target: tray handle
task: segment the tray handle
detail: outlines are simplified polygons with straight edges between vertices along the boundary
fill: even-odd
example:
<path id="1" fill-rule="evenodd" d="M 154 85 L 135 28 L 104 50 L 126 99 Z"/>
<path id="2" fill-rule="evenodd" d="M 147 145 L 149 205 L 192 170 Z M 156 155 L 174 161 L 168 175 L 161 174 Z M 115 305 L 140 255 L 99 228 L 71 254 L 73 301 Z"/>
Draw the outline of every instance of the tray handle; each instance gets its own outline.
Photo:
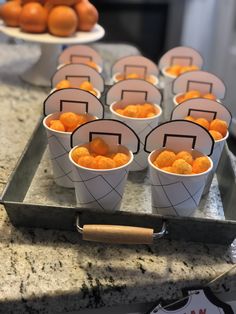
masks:
<path id="1" fill-rule="evenodd" d="M 135 227 L 131 226 L 111 225 L 104 225 L 96 224 L 98 225 L 88 224 L 80 228 L 79 219 L 79 215 L 76 218 L 76 228 L 78 232 L 82 234 L 83 241 L 84 240 L 98 242 L 108 243 L 123 244 L 149 244 L 153 243 L 153 240 L 158 239 L 163 237 L 167 232 L 166 222 L 164 221 L 160 232 L 154 234 L 154 230 L 150 228 Z"/>

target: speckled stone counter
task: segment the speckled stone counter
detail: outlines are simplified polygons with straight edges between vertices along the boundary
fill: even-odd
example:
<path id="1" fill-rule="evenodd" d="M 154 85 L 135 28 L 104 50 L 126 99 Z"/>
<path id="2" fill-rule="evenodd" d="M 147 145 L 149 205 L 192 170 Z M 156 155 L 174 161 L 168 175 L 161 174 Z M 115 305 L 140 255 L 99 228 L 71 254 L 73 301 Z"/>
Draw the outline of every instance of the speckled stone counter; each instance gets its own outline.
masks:
<path id="1" fill-rule="evenodd" d="M 0 207 L 0 313 L 67 313 L 81 309 L 123 304 L 155 301 L 162 297 L 166 299 L 173 299 L 181 296 L 181 288 L 192 286 L 204 285 L 220 274 L 230 269 L 232 265 L 227 247 L 212 245 L 186 243 L 162 240 L 157 244 L 151 246 L 147 245 L 133 246 L 98 244 L 83 242 L 77 233 L 42 230 L 35 230 L 15 229 L 10 222 L 2 205 Z M 42 102 L 49 90 L 45 88 L 31 86 L 21 81 L 19 75 L 34 62 L 39 55 L 38 45 L 19 44 L 15 45 L 1 42 L 0 47 L 0 148 L 0 191 L 2 192 L 11 172 L 14 168 L 19 157 L 33 130 L 36 122 L 42 111 Z M 105 57 L 110 64 L 118 55 L 135 53 L 137 51 L 126 46 L 116 47 L 98 45 Z M 232 272 L 225 278 L 215 283 L 212 287 L 215 292 L 236 289 L 236 273 Z M 111 47 L 113 52 L 111 56 Z"/>

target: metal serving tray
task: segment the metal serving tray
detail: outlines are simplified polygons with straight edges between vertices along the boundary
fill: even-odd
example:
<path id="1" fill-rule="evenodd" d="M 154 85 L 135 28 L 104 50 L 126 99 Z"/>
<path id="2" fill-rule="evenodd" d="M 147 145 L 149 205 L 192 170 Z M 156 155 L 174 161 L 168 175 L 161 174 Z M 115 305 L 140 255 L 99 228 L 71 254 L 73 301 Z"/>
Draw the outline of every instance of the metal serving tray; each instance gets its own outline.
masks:
<path id="1" fill-rule="evenodd" d="M 13 225 L 19 227 L 34 227 L 54 229 L 75 230 L 76 219 L 79 215 L 80 224 L 110 224 L 136 226 L 153 228 L 157 233 L 162 228 L 163 222 L 166 222 L 168 233 L 164 236 L 169 239 L 224 244 L 231 244 L 236 236 L 236 192 L 235 175 L 232 158 L 226 145 L 221 161 L 208 196 L 203 198 L 195 217 L 176 217 L 151 214 L 151 196 L 146 172 L 130 173 L 128 179 L 122 204 L 121 210 L 114 212 L 92 210 L 76 206 L 74 190 L 60 187 L 53 182 L 50 162 L 47 152 L 47 139 L 41 120 L 40 120 L 19 161 L 4 191 L 1 201 L 3 203 Z"/>

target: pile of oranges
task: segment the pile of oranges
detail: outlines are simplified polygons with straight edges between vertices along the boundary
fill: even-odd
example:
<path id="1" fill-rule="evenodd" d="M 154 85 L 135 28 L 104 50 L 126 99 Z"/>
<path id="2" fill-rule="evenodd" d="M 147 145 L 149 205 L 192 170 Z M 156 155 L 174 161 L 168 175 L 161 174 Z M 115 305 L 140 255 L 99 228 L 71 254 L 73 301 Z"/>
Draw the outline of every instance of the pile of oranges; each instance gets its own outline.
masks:
<path id="1" fill-rule="evenodd" d="M 195 118 L 191 116 L 188 116 L 184 119 L 187 120 L 192 121 L 202 126 L 207 129 L 214 139 L 216 141 L 221 139 L 225 137 L 227 133 L 228 127 L 227 122 L 223 120 L 219 119 L 215 119 L 211 121 L 206 120 L 208 119 L 203 118 L 199 118 L 195 119 Z"/>
<path id="2" fill-rule="evenodd" d="M 212 100 L 216 100 L 216 96 L 211 93 L 209 93 L 203 94 L 196 90 L 191 90 L 187 92 L 176 97 L 176 101 L 178 104 L 186 100 L 196 98 L 203 98 Z"/>
<path id="3" fill-rule="evenodd" d="M 55 36 L 65 37 L 72 36 L 77 31 L 90 31 L 98 21 L 98 10 L 87 0 L 11 0 L 1 5 L 0 10 L 0 18 L 4 20 L 5 25 L 13 27 L 20 27 L 21 31 L 32 33 L 43 33 L 48 31 L 51 34 Z"/>
<path id="4" fill-rule="evenodd" d="M 55 88 L 57 89 L 74 88 L 79 88 L 87 91 L 91 93 L 95 96 L 97 96 L 97 93 L 93 86 L 90 82 L 86 81 L 82 82 L 79 86 L 76 86 L 72 85 L 70 81 L 65 79 L 65 80 L 60 81 L 56 86 Z"/>
<path id="5" fill-rule="evenodd" d="M 76 128 L 85 123 L 91 120 L 91 116 L 90 116 L 87 114 L 78 114 L 71 112 L 63 112 L 59 117 L 59 119 L 50 120 L 49 123 L 49 127 L 54 130 L 58 131 L 67 132 L 73 132 Z"/>
<path id="6" fill-rule="evenodd" d="M 94 169 L 111 169 L 119 167 L 124 165 L 129 162 L 130 158 L 127 154 L 120 152 L 113 154 L 109 153 L 109 147 L 105 141 L 102 138 L 98 137 L 92 140 L 91 142 L 84 146 L 80 146 L 75 148 L 72 152 L 71 158 L 78 164 L 84 167 Z"/>
<path id="7" fill-rule="evenodd" d="M 154 165 L 162 170 L 172 173 L 178 174 L 182 174 L 186 175 L 191 174 L 197 174 L 202 173 L 206 171 L 210 168 L 211 164 L 209 158 L 205 156 L 198 157 L 194 159 L 191 153 L 187 151 L 181 151 L 177 153 L 174 152 L 169 150 L 164 150 L 159 154 L 153 162 Z"/>
<path id="8" fill-rule="evenodd" d="M 147 103 L 143 103 L 145 104 L 140 104 L 128 105 L 124 108 L 123 109 L 121 108 L 113 109 L 119 114 L 127 117 L 136 118 L 149 118 L 154 116 L 158 114 L 158 108 L 156 108 L 153 104 Z"/>
<path id="9" fill-rule="evenodd" d="M 194 65 L 185 66 L 181 66 L 181 65 L 176 64 L 174 65 L 173 65 L 167 68 L 166 71 L 167 73 L 176 77 L 183 73 L 190 71 L 199 70 L 199 67 Z"/>

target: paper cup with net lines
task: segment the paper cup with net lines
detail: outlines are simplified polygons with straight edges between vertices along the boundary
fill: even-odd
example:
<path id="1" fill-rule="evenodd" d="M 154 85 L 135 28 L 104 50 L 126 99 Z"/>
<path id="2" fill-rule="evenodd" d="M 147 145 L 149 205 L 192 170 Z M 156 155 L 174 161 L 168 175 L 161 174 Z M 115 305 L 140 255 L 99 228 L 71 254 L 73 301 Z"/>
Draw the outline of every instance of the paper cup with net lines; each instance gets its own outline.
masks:
<path id="1" fill-rule="evenodd" d="M 190 121 L 180 120 L 175 120 L 166 122 L 158 126 L 146 136 L 145 149 L 149 152 L 151 152 L 148 158 L 150 173 L 151 188 L 153 213 L 164 215 L 185 216 L 192 216 L 198 207 L 209 174 L 213 166 L 212 160 L 208 157 L 212 152 L 214 144 L 214 140 L 210 134 L 206 129 L 199 125 Z M 182 151 L 190 152 L 193 158 L 204 156 L 206 156 L 209 166 L 207 170 L 201 173 L 187 174 L 172 173 L 157 167 L 154 163 L 159 153 L 166 149 L 176 153 Z"/>
<path id="2" fill-rule="evenodd" d="M 162 112 L 160 105 L 162 101 L 162 97 L 160 91 L 153 85 L 143 80 L 133 79 L 129 79 L 117 83 L 111 87 L 107 93 L 106 103 L 110 106 L 110 110 L 114 119 L 121 121 L 125 123 L 133 129 L 138 136 L 140 140 L 140 148 L 138 153 L 134 156 L 134 160 L 130 168 L 130 171 L 139 171 L 143 170 L 148 167 L 148 163 L 147 159 L 148 155 L 144 150 L 144 143 L 146 135 L 154 128 L 158 125 Z M 152 112 L 150 117 L 144 117 L 140 118 L 128 116 L 121 114 L 121 110 L 125 108 L 130 108 L 127 106 L 132 105 L 136 108 L 141 108 L 140 105 L 151 104 L 150 109 L 154 112 Z"/>
<path id="3" fill-rule="evenodd" d="M 139 146 L 139 141 L 138 137 L 133 130 L 123 123 L 112 119 L 105 119 L 101 120 L 92 121 L 83 125 L 73 132 L 71 136 L 71 150 L 69 156 L 72 167 L 77 204 L 80 207 L 90 208 L 94 209 L 114 211 L 119 209 L 121 204 L 125 186 L 130 166 L 133 160 L 133 153 L 138 152 Z M 73 153 L 75 149 L 81 146 L 90 147 L 90 142 L 97 138 L 99 138 L 105 141 L 109 148 L 109 154 L 124 153 L 129 157 L 126 163 L 120 166 L 109 169 L 96 169 L 85 167 L 81 165 L 73 159 Z"/>
<path id="4" fill-rule="evenodd" d="M 158 65 L 161 71 L 163 78 L 163 117 L 167 122 L 170 118 L 170 115 L 173 108 L 173 102 L 172 100 L 174 95 L 172 89 L 172 84 L 175 79 L 185 71 L 190 71 L 202 68 L 203 63 L 203 59 L 201 55 L 195 49 L 188 47 L 183 46 L 179 46 L 172 49 L 165 53 L 161 58 Z"/>
<path id="5" fill-rule="evenodd" d="M 59 67 L 66 64 L 85 64 L 90 66 L 96 70 L 100 73 L 102 73 L 103 64 L 102 59 L 100 55 L 95 49 L 90 46 L 86 45 L 74 45 L 69 47 L 68 47 L 62 51 L 62 52 L 59 56 L 58 61 Z"/>
<path id="6" fill-rule="evenodd" d="M 70 137 L 73 131 L 60 131 L 50 128 L 50 124 L 52 120 L 58 120 L 61 114 L 67 112 L 72 112 L 76 114 L 84 115 L 85 120 L 88 121 L 104 117 L 104 108 L 101 102 L 94 96 L 90 93 L 79 89 L 62 89 L 54 92 L 48 96 L 44 102 L 44 113 L 45 117 L 43 121 L 43 124 L 45 128 L 48 141 L 51 162 L 52 164 L 54 180 L 57 184 L 64 187 L 73 188 L 74 186 L 73 182 L 71 164 L 70 164 L 68 155 L 71 148 L 70 143 Z"/>
<path id="7" fill-rule="evenodd" d="M 112 84 L 116 83 L 122 80 L 129 79 L 142 79 L 156 86 L 159 84 L 159 78 L 158 80 L 159 70 L 157 66 L 154 62 L 147 58 L 143 56 L 125 56 L 127 57 L 123 57 L 115 62 L 115 63 L 112 67 Z"/>
<path id="8" fill-rule="evenodd" d="M 173 98 L 173 108 L 186 100 L 196 98 L 203 98 L 213 100 L 220 102 L 225 97 L 226 89 L 224 82 L 220 78 L 213 74 L 209 72 L 198 70 L 200 71 L 195 71 L 187 72 L 182 74 L 174 80 L 172 85 L 174 97 Z"/>
<path id="9" fill-rule="evenodd" d="M 205 188 L 203 192 L 203 196 L 204 195 L 209 192 L 213 177 L 217 169 L 222 153 L 224 147 L 229 134 L 228 129 L 231 122 L 232 116 L 229 110 L 225 106 L 220 103 L 216 101 L 202 98 L 198 98 L 185 101 L 178 106 L 174 109 L 171 116 L 171 120 L 182 119 L 187 117 L 191 117 L 200 123 L 202 118 L 208 120 L 210 126 L 210 122 L 216 119 L 223 121 L 224 122 L 218 122 L 218 126 L 216 122 L 215 130 L 214 129 L 214 124 L 208 128 L 212 130 L 209 132 L 221 130 L 222 134 L 222 138 L 216 137 L 220 134 L 216 133 L 214 148 L 210 157 L 213 162 L 213 167 L 208 177 Z M 213 137 L 214 137 L 214 132 L 212 133 Z"/>
<path id="10" fill-rule="evenodd" d="M 93 68 L 87 65 L 83 64 L 67 64 L 60 67 L 54 74 L 51 80 L 51 91 L 73 87 L 74 88 L 79 88 L 87 90 L 99 99 L 100 99 L 102 94 L 104 90 L 104 80 L 102 76 Z"/>

